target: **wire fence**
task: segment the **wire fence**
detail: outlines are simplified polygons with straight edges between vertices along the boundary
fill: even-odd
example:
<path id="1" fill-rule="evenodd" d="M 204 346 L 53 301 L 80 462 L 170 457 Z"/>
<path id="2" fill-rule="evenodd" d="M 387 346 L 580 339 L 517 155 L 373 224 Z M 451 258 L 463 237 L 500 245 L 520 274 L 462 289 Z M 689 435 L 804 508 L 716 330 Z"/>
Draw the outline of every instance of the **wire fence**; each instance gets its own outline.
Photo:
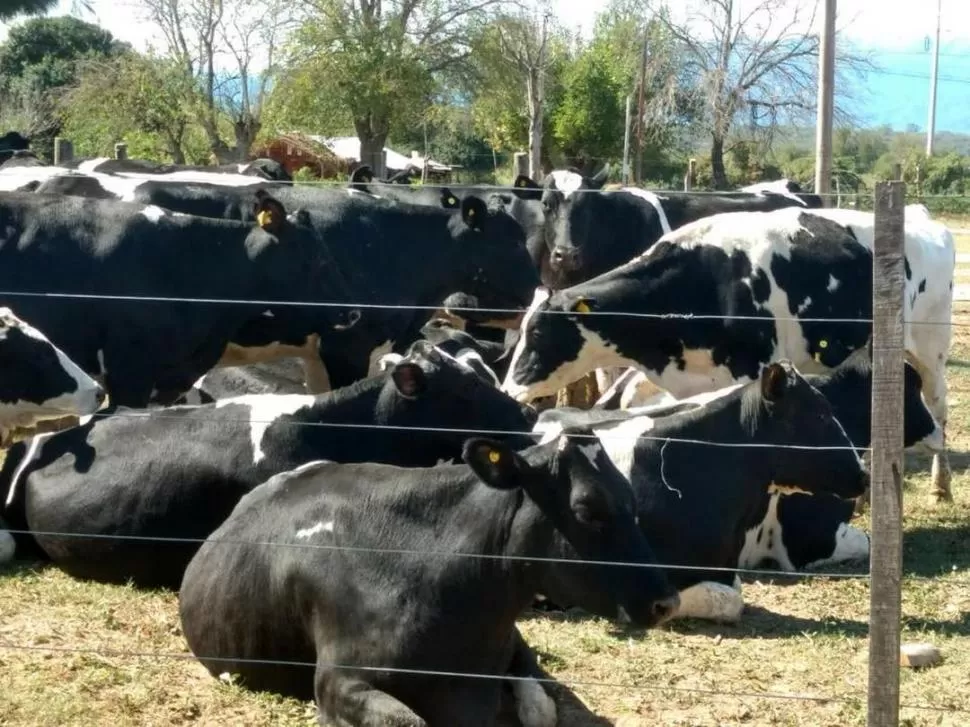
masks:
<path id="1" fill-rule="evenodd" d="M 390 556 L 442 557 L 618 567 L 710 572 L 771 578 L 854 580 L 872 580 L 869 573 L 798 571 L 698 566 L 672 563 L 640 563 L 461 552 L 428 549 L 376 548 L 303 542 L 267 541 L 149 536 L 50 531 L 8 530 L 12 534 L 56 537 L 200 545 L 207 542 L 218 545 L 299 549 L 312 553 L 329 552 L 380 554 Z M 233 299 L 83 294 L 40 292 L 0 291 L 0 297 L 23 297 L 205 304 L 228 304 L 274 306 L 339 307 L 381 310 L 439 311 L 442 306 L 304 301 L 237 300 Z M 757 692 L 679 687 L 672 685 L 651 685 L 550 678 L 538 681 L 576 686 L 727 697 L 786 700 L 822 703 L 858 703 L 866 699 L 867 694 L 809 695 L 765 691 Z M 873 324 L 873 318 L 767 318 L 756 316 L 713 315 L 599 311 L 594 310 L 582 315 L 603 315 L 650 319 L 791 321 L 848 324 Z M 291 426 L 397 431 L 410 434 L 420 432 L 491 436 L 503 436 L 529 434 L 519 431 L 399 426 L 369 423 L 301 422 L 290 422 Z M 88 653 L 121 658 L 219 659 L 184 653 L 121 651 L 13 644 L 0 641 L 0 649 L 23 652 Z M 872 450 L 858 447 L 817 447 L 780 443 L 724 442 L 639 434 L 634 439 L 715 447 L 808 450 Z M 516 681 L 515 676 L 327 663 L 332 669 L 423 676 Z M 927 576 L 903 573 L 903 581 L 969 587 L 970 581 L 948 574 Z M 967 715 L 970 711 L 956 707 L 925 704 L 900 704 L 903 709 Z M 268 659 L 225 659 L 229 662 L 316 668 L 319 663 L 291 662 Z M 139 411 L 128 410 L 94 416 L 166 419 L 160 410 Z M 213 419 L 206 422 L 227 425 L 272 424 L 276 419 Z M 521 314 L 522 309 L 453 308 L 457 312 Z M 966 326 L 970 323 L 911 320 L 908 325 Z M 577 315 L 571 311 L 542 310 L 544 314 Z M 481 185 L 457 186 L 453 189 L 480 189 Z M 492 186 L 496 190 L 514 190 L 514 187 Z M 614 435 L 590 435 L 600 439 Z M 333 184 L 346 187 L 346 181 Z"/>

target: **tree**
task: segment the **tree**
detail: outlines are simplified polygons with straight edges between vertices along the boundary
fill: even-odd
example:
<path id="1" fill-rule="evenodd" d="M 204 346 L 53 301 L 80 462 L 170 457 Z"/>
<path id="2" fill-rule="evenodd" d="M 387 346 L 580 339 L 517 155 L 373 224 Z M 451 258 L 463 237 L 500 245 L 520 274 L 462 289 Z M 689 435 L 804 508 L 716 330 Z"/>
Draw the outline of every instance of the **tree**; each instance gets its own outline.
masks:
<path id="1" fill-rule="evenodd" d="M 11 29 L 7 40 L 0 49 L 0 112 L 7 128 L 17 128 L 33 138 L 38 149 L 44 154 L 62 125 L 57 108 L 57 100 L 75 81 L 78 64 L 89 58 L 107 57 L 123 52 L 128 45 L 115 40 L 108 31 L 70 16 L 55 18 L 35 18 Z"/>
<path id="2" fill-rule="evenodd" d="M 179 165 L 186 163 L 186 147 L 193 135 L 194 115 L 191 99 L 195 88 L 174 60 L 129 52 L 119 57 L 86 61 L 79 70 L 78 82 L 61 101 L 66 133 L 72 138 L 79 153 L 95 155 L 108 153 L 118 139 L 125 139 L 133 156 L 148 158 L 166 156 Z"/>
<path id="3" fill-rule="evenodd" d="M 212 154 L 222 163 L 246 159 L 252 145 L 262 128 L 262 115 L 269 88 L 277 69 L 279 47 L 294 19 L 286 0 L 141 0 L 149 20 L 158 26 L 164 36 L 168 52 L 192 83 L 184 100 L 193 106 L 196 118 L 207 136 Z M 232 143 L 227 142 L 223 122 L 225 116 L 231 121 Z M 224 61 L 230 70 L 223 70 Z"/>
<path id="4" fill-rule="evenodd" d="M 32 16 L 45 14 L 55 8 L 58 4 L 58 0 L 5 0 L 0 9 L 0 22 L 7 22 L 23 15 Z M 91 11 L 91 6 L 89 0 L 73 0 L 73 8 L 75 12 L 82 10 Z"/>
<path id="5" fill-rule="evenodd" d="M 759 128 L 770 134 L 782 118 L 787 121 L 803 120 L 814 110 L 819 39 L 811 33 L 819 0 L 757 0 L 743 6 L 734 0 L 697 0 L 684 23 L 676 23 L 666 11 L 657 15 L 681 46 L 689 88 L 696 89 L 697 99 L 703 108 L 702 127 L 710 139 L 712 173 L 715 189 L 728 188 L 725 161 L 726 144 L 739 116 L 747 111 L 750 117 L 752 130 Z M 864 57 L 841 53 L 836 66 L 842 74 L 862 71 L 870 65 Z"/>
<path id="6" fill-rule="evenodd" d="M 392 128 L 420 124 L 444 75 L 455 71 L 467 62 L 471 37 L 488 19 L 492 9 L 499 6 L 504 0 L 304 0 L 307 13 L 288 50 L 285 72 L 273 91 L 273 105 L 277 123 L 329 133 L 352 127 L 360 140 L 360 159 L 375 169 L 382 169 L 381 154 Z"/>

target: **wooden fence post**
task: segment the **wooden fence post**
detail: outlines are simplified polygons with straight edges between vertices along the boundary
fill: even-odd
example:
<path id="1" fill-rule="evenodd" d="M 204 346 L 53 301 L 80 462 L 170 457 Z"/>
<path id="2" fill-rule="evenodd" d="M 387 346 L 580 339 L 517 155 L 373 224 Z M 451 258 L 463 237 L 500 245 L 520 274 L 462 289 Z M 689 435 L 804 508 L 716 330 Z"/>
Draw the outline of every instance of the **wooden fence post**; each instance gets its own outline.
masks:
<path id="1" fill-rule="evenodd" d="M 128 158 L 127 153 L 127 144 L 122 142 L 114 144 L 114 154 L 116 160 L 125 160 Z"/>
<path id="2" fill-rule="evenodd" d="M 878 182 L 875 190 L 873 268 L 873 333 L 872 408 L 871 523 L 868 711 L 867 727 L 899 727 L 899 687 L 902 551 L 903 409 L 904 338 L 903 319 L 904 279 L 904 224 L 905 182 Z"/>
<path id="3" fill-rule="evenodd" d="M 54 167 L 66 162 L 73 160 L 73 145 L 71 141 L 60 137 L 55 137 L 54 142 Z"/>
<path id="4" fill-rule="evenodd" d="M 688 168 L 684 178 L 684 191 L 692 191 L 696 178 L 696 159 L 690 158 L 688 162 Z"/>
<path id="5" fill-rule="evenodd" d="M 513 158 L 513 173 L 515 178 L 522 176 L 528 176 L 529 166 L 528 154 L 525 152 L 515 152 Z"/>
<path id="6" fill-rule="evenodd" d="M 892 166 L 892 176 L 891 181 L 897 181 L 902 180 L 902 165 L 899 163 L 894 163 Z"/>

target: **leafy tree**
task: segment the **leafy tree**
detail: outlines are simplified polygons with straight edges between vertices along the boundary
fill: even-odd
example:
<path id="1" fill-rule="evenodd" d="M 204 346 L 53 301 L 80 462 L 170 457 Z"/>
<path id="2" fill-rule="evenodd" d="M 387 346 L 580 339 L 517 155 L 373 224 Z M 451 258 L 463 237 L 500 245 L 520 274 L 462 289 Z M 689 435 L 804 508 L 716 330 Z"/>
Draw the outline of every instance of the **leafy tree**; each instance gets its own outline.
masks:
<path id="1" fill-rule="evenodd" d="M 62 104 L 66 133 L 72 138 L 79 153 L 96 155 L 108 153 L 116 141 L 125 139 L 133 156 L 148 158 L 168 157 L 173 163 L 186 164 L 186 148 L 195 140 L 195 156 L 199 156 L 198 142 L 200 129 L 195 126 L 191 100 L 194 88 L 176 61 L 132 52 L 114 58 L 89 60 L 81 66 L 78 83 L 65 97 Z"/>
<path id="2" fill-rule="evenodd" d="M 273 91 L 272 104 L 275 123 L 330 133 L 353 127 L 361 143 L 361 160 L 381 170 L 381 152 L 392 129 L 419 125 L 435 94 L 441 75 L 455 71 L 467 60 L 469 40 L 501 0 L 307 0 L 305 20 L 296 31 L 286 55 L 285 69 Z"/>

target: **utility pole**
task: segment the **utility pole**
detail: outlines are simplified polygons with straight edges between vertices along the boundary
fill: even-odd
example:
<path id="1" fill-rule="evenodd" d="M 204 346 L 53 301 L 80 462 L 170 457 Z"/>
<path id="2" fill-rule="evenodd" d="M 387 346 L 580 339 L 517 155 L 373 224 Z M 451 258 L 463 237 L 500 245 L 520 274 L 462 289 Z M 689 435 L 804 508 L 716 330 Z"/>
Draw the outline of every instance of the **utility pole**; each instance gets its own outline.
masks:
<path id="1" fill-rule="evenodd" d="M 638 99 L 637 132 L 636 157 L 636 168 L 635 181 L 638 183 L 642 181 L 643 177 L 642 159 L 643 155 L 643 143 L 645 119 L 645 85 L 648 54 L 648 39 L 649 25 L 644 28 Z"/>
<path id="2" fill-rule="evenodd" d="M 626 96 L 625 111 L 625 128 L 623 154 L 622 182 L 625 186 L 630 184 L 630 138 L 632 118 L 632 95 Z"/>
<path id="3" fill-rule="evenodd" d="M 817 126 L 816 145 L 815 190 L 816 194 L 826 194 L 830 192 L 831 186 L 833 114 L 834 104 L 835 27 L 836 13 L 836 0 L 823 0 L 822 28 L 819 50 L 819 77 L 817 99 Z"/>
<path id="4" fill-rule="evenodd" d="M 926 153 L 927 157 L 932 156 L 934 143 L 936 120 L 937 92 L 938 80 L 939 56 L 939 50 L 941 27 L 941 18 L 942 0 L 938 1 L 935 41 L 934 43 L 931 75 L 928 120 L 926 147 Z"/>

